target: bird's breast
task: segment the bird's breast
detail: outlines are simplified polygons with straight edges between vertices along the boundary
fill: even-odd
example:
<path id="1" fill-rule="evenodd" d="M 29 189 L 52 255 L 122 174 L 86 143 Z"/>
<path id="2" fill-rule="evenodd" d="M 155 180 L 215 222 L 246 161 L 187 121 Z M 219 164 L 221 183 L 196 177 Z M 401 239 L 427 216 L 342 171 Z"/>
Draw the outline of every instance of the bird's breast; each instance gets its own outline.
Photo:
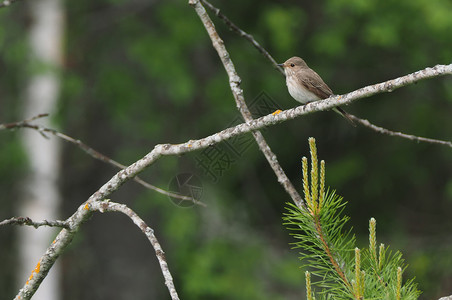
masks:
<path id="1" fill-rule="evenodd" d="M 304 104 L 311 102 L 320 100 L 320 98 L 310 91 L 297 81 L 295 76 L 290 76 L 286 77 L 286 82 L 290 95 L 296 100 Z"/>

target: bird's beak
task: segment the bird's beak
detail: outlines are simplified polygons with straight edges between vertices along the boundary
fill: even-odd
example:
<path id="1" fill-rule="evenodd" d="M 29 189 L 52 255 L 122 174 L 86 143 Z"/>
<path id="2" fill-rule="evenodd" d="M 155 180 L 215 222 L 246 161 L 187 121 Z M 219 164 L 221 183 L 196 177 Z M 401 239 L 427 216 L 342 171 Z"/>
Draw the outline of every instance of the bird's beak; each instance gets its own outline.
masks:
<path id="1" fill-rule="evenodd" d="M 280 64 L 278 64 L 276 65 L 283 68 L 284 67 L 284 63 Z"/>

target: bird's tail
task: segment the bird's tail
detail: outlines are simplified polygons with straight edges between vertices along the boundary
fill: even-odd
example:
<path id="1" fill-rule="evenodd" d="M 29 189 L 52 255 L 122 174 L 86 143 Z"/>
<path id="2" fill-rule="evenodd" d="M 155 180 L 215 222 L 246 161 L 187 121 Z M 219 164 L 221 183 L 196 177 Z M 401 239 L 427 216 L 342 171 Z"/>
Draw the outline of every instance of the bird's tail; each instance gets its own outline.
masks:
<path id="1" fill-rule="evenodd" d="M 345 118 L 352 126 L 356 127 L 356 123 L 353 120 L 350 114 L 349 114 L 341 108 L 339 107 L 332 108 L 334 109 L 332 110 L 336 112 Z"/>

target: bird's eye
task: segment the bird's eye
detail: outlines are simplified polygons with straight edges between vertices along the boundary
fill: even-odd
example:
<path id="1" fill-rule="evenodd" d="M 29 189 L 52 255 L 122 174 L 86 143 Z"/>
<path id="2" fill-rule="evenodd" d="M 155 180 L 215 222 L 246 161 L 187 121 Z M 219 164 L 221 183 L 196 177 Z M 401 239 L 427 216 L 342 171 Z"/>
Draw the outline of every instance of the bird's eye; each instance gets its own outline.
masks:
<path id="1" fill-rule="evenodd" d="M 289 66 L 294 67 L 295 65 L 293 63 Z"/>

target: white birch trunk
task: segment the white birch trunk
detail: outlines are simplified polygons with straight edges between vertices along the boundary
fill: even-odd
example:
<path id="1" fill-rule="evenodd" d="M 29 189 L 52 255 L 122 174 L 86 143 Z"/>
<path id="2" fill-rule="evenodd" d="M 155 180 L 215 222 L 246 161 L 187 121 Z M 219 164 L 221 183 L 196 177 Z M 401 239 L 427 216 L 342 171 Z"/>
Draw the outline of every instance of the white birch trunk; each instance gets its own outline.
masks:
<path id="1" fill-rule="evenodd" d="M 52 113 L 56 110 L 60 87 L 59 70 L 61 65 L 63 38 L 64 16 L 61 0 L 28 1 L 32 23 L 29 30 L 29 37 L 30 61 L 33 66 L 37 66 L 37 71 L 33 68 L 24 91 L 23 117 L 28 118 L 40 113 Z M 52 220 L 59 218 L 58 209 L 61 201 L 57 182 L 59 177 L 60 161 L 60 142 L 54 138 L 45 139 L 34 130 L 23 130 L 22 138 L 29 165 L 28 176 L 24 179 L 23 192 L 23 198 L 20 204 L 18 215 L 29 217 L 37 221 L 45 219 Z M 58 229 L 40 227 L 39 229 L 20 227 L 18 232 L 19 252 L 18 286 L 22 286 L 55 236 Z M 59 265 L 55 264 L 33 298 L 34 299 L 56 300 L 61 299 Z M 51 127 L 49 119 L 40 121 L 42 125 Z"/>

